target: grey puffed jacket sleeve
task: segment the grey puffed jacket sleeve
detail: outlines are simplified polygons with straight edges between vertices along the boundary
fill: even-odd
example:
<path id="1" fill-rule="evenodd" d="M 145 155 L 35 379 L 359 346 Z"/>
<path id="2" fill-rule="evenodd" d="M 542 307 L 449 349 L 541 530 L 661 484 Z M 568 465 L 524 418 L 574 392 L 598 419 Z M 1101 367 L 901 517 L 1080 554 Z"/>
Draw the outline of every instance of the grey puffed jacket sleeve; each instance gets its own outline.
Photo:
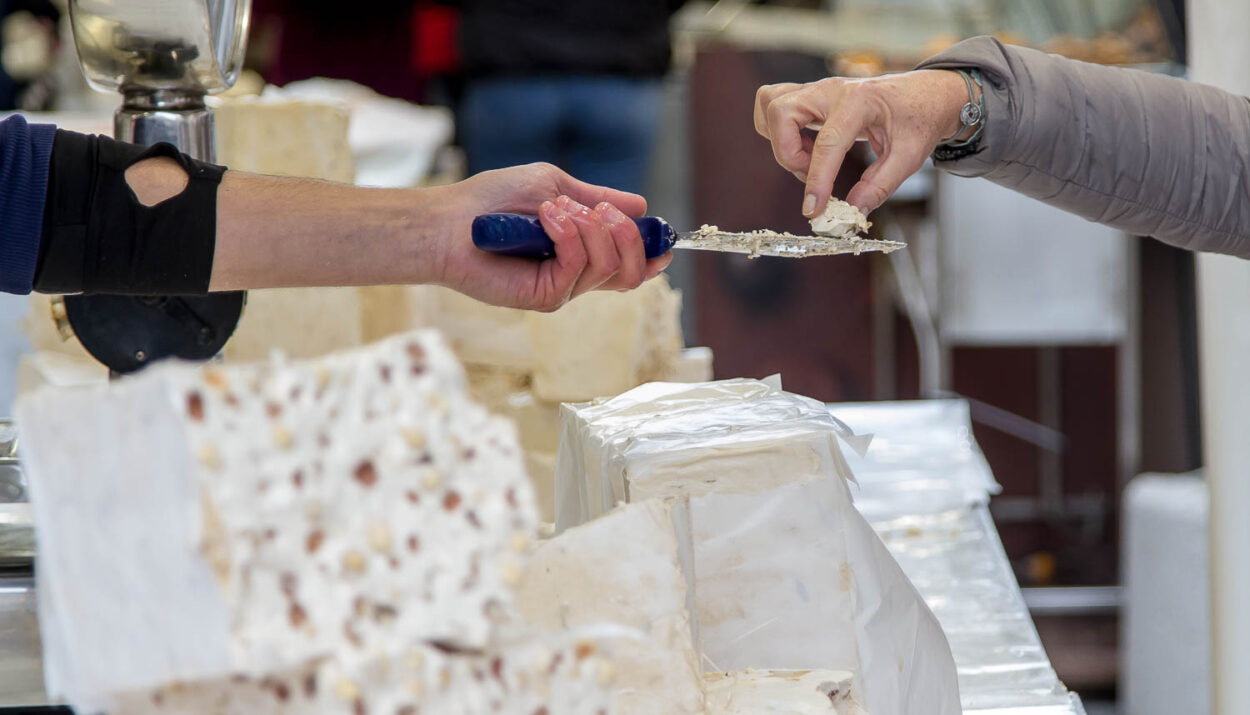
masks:
<path id="1" fill-rule="evenodd" d="M 919 65 L 926 69 L 978 68 L 984 74 L 987 121 L 978 152 L 958 160 L 938 162 L 938 167 L 961 176 L 979 176 L 1088 219 L 1135 234 L 1147 235 L 1184 248 L 1250 257 L 1250 101 L 1209 86 L 1141 71 L 1078 62 L 982 37 L 965 41 Z"/>

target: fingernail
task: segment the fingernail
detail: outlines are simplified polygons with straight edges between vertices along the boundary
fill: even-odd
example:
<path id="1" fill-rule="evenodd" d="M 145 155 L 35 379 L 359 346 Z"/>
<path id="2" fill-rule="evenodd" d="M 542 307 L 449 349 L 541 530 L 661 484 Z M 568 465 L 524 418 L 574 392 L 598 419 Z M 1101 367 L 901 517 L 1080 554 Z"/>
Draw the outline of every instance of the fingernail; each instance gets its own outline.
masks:
<path id="1" fill-rule="evenodd" d="M 563 226 L 571 219 L 560 209 L 556 205 L 549 201 L 545 201 L 540 206 L 540 212 L 550 221 L 558 225 Z"/>
<path id="2" fill-rule="evenodd" d="M 814 194 L 806 194 L 802 207 L 802 212 L 804 216 L 811 216 L 815 209 L 817 199 Z"/>
<path id="3" fill-rule="evenodd" d="M 565 195 L 560 197 L 562 203 L 561 207 L 568 213 L 582 213 L 590 211 L 587 207 Z"/>
<path id="4" fill-rule="evenodd" d="M 604 221 L 610 225 L 615 225 L 619 224 L 625 220 L 624 214 L 614 206 L 606 202 L 602 202 L 595 207 L 596 212 L 602 217 Z"/>
<path id="5" fill-rule="evenodd" d="M 801 181 L 806 182 L 808 177 L 807 173 L 799 171 L 800 172 L 794 172 L 794 175 Z"/>

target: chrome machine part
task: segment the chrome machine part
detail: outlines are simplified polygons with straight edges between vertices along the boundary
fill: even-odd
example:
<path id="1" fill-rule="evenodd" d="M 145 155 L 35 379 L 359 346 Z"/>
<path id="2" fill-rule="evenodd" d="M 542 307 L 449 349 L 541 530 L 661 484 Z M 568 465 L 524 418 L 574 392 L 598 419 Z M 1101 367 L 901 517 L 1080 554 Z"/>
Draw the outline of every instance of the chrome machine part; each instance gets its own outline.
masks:
<path id="1" fill-rule="evenodd" d="M 171 143 L 193 158 L 210 162 L 216 161 L 213 142 L 214 124 L 212 111 L 205 106 L 203 95 L 176 90 L 131 90 L 125 93 L 122 107 L 117 110 L 114 117 L 114 137 L 120 140 L 141 145 L 151 145 L 163 142 Z"/>
<path id="2" fill-rule="evenodd" d="M 121 92 L 123 101 L 114 118 L 115 138 L 140 145 L 168 142 L 198 160 L 215 161 L 213 112 L 205 105 L 205 95 L 229 89 L 237 79 L 242 68 L 251 0 L 69 0 L 70 15 L 79 59 L 88 82 L 97 90 Z M 243 310 L 244 293 L 178 297 L 66 296 L 60 309 L 84 346 L 95 358 L 117 373 L 131 372 L 161 358 L 207 359 L 217 352 L 231 335 Z"/>

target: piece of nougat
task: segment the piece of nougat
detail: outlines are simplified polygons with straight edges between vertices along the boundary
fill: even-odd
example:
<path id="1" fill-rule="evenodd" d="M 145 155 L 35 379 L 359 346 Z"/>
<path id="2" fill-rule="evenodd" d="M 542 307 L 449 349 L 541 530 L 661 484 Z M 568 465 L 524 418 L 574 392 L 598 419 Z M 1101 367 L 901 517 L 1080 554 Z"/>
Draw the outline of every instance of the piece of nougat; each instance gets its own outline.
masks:
<path id="1" fill-rule="evenodd" d="M 851 673 L 844 671 L 820 670 L 747 670 L 727 673 L 709 673 L 704 675 L 707 695 L 707 715 L 756 715 L 770 713 L 801 715 L 867 715 L 859 706 L 854 692 Z"/>
<path id="2" fill-rule="evenodd" d="M 248 97 L 224 99 L 214 109 L 216 160 L 234 170 L 275 175 L 314 178 L 352 184 L 356 174 L 348 136 L 351 110 L 343 106 L 324 103 Z"/>
<path id="3" fill-rule="evenodd" d="M 388 286 L 365 286 L 358 288 L 361 314 L 362 340 L 366 343 L 374 342 L 392 336 L 432 325 L 438 287 L 425 285 L 392 285 Z"/>
<path id="4" fill-rule="evenodd" d="M 523 548 L 536 526 L 536 511 L 512 425 L 469 400 L 464 374 L 438 334 L 423 331 L 314 361 L 238 366 L 161 365 L 98 389 L 41 391 L 19 404 L 24 456 L 39 533 L 40 593 L 50 691 L 76 705 L 96 703 L 101 695 L 236 673 L 274 673 L 332 654 L 387 653 L 423 640 L 476 649 L 489 642 L 495 620 L 506 612 L 523 565 Z"/>
<path id="5" fill-rule="evenodd" d="M 530 313 L 527 317 L 533 352 L 533 392 L 538 398 L 550 402 L 579 401 L 614 396 L 648 381 L 665 379 L 673 370 L 683 343 L 680 325 L 681 296 L 668 285 L 666 277 L 661 276 L 628 293 L 606 291 L 587 293 L 551 314 Z"/>
<path id="6" fill-rule="evenodd" d="M 526 311 L 489 305 L 444 287 L 432 287 L 434 309 L 430 312 L 431 326 L 443 332 L 455 353 L 467 366 L 485 366 L 528 375 L 532 368 L 533 356 L 531 341 L 526 329 Z"/>
<path id="7" fill-rule="evenodd" d="M 275 350 L 290 358 L 313 358 L 360 346 L 363 340 L 361 295 L 355 287 L 332 288 L 281 288 L 249 291 L 246 304 L 238 325 L 223 350 L 223 356 L 230 362 L 268 361 Z"/>
<path id="8" fill-rule="evenodd" d="M 821 215 L 815 217 L 810 220 L 810 224 L 814 233 L 818 235 L 846 238 L 856 238 L 867 232 L 872 225 L 860 209 L 842 200 L 831 197 Z"/>
<path id="9" fill-rule="evenodd" d="M 543 522 L 554 527 L 555 519 L 555 477 L 557 456 L 553 453 L 530 451 L 525 451 L 525 464 L 527 473 L 534 488 L 540 517 Z"/>
<path id="10" fill-rule="evenodd" d="M 672 370 L 660 381 L 685 383 L 706 382 L 713 380 L 714 376 L 713 363 L 714 359 L 712 349 L 707 347 L 684 348 L 680 353 Z"/>
<path id="11" fill-rule="evenodd" d="M 609 713 L 617 668 L 609 654 L 615 641 L 588 635 L 542 638 L 528 634 L 482 650 L 459 652 L 428 644 L 418 644 L 395 656 L 329 658 L 272 676 L 237 675 L 209 681 L 169 685 L 144 693 L 129 693 L 118 698 L 112 715 L 370 715 L 479 715 L 486 712 L 507 715 Z"/>
<path id="12" fill-rule="evenodd" d="M 611 623 L 636 629 L 643 637 L 619 643 L 615 654 L 618 671 L 614 712 L 620 715 L 662 715 L 703 712 L 703 700 L 699 665 L 690 613 L 691 597 L 688 581 L 691 554 L 688 503 L 684 500 L 654 500 L 623 506 L 598 519 L 569 530 L 537 545 L 517 595 L 517 608 L 528 623 L 554 631 Z"/>

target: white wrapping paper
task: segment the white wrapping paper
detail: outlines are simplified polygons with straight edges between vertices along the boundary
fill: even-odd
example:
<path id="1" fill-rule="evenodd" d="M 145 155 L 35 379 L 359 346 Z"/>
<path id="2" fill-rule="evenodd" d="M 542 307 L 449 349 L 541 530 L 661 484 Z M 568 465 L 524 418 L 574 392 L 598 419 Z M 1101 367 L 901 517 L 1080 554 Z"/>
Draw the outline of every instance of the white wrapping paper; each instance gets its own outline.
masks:
<path id="1" fill-rule="evenodd" d="M 864 709 L 875 715 L 946 715 L 960 712 L 957 679 L 949 646 L 931 612 L 855 507 L 847 484 L 851 477 L 837 437 L 847 433 L 819 402 L 783 392 L 778 381 L 735 380 L 688 385 L 651 383 L 609 400 L 563 407 L 562 441 L 557 463 L 557 529 L 567 528 L 602 514 L 619 501 L 686 495 L 691 499 L 696 611 L 705 671 L 760 669 L 844 670 L 851 672 Z"/>

